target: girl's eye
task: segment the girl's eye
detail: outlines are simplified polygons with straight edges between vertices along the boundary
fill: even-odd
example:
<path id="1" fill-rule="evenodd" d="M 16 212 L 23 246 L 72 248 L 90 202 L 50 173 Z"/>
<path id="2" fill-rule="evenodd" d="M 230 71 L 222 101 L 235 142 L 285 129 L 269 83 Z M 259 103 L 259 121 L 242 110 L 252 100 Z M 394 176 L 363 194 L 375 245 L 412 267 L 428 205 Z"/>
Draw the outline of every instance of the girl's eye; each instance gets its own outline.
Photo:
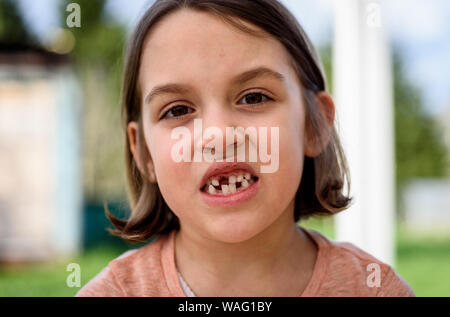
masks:
<path id="1" fill-rule="evenodd" d="M 176 105 L 165 112 L 161 119 L 170 118 L 179 118 L 190 113 L 194 112 L 195 111 L 191 108 L 183 105 Z"/>
<path id="2" fill-rule="evenodd" d="M 259 105 L 266 103 L 268 101 L 272 100 L 271 98 L 266 95 L 262 93 L 257 92 L 253 92 L 244 96 L 241 100 L 245 100 L 246 102 L 243 104 L 247 104 L 252 106 Z"/>
<path id="3" fill-rule="evenodd" d="M 172 107 L 164 113 L 160 119 L 173 118 L 177 119 L 181 118 L 186 115 L 195 111 L 195 110 L 190 107 L 183 105 L 177 105 Z M 245 95 L 241 100 L 245 100 L 244 104 L 251 106 L 260 106 L 273 99 L 262 93 L 258 92 L 253 92 Z"/>

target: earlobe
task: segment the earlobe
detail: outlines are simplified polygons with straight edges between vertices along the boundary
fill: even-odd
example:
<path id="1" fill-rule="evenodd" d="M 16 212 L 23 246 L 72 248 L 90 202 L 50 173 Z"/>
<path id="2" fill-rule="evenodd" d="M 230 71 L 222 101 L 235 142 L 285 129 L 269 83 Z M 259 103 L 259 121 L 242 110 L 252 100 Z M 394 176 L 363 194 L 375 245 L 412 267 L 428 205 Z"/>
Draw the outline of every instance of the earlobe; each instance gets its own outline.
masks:
<path id="1" fill-rule="evenodd" d="M 145 153 L 141 153 L 139 143 L 140 143 L 139 136 L 139 126 L 137 122 L 133 121 L 128 123 L 127 130 L 128 139 L 130 147 L 130 150 L 136 163 L 137 167 L 142 174 L 147 176 L 152 183 L 156 183 L 156 177 L 154 171 L 152 162 L 149 156 L 148 165 L 145 169 L 145 163 L 141 161 L 146 158 L 142 155 Z M 147 145 L 142 145 L 145 146 Z"/>
<path id="2" fill-rule="evenodd" d="M 136 146 L 137 140 L 137 135 L 138 127 L 136 122 L 133 121 L 128 123 L 127 129 L 128 143 L 129 141 L 130 150 L 135 160 L 136 160 L 137 155 L 136 150 L 137 144 Z"/>
<path id="3" fill-rule="evenodd" d="M 321 108 L 322 114 L 326 120 L 328 125 L 328 127 L 330 130 L 333 126 L 334 121 L 335 117 L 335 107 L 334 102 L 331 96 L 328 92 L 324 91 L 320 91 L 316 96 L 317 102 Z"/>
<path id="4" fill-rule="evenodd" d="M 320 110 L 322 115 L 323 120 L 318 121 L 320 124 L 319 131 L 306 131 L 305 136 L 306 137 L 305 144 L 305 155 L 309 157 L 315 157 L 321 153 L 325 149 L 329 142 L 333 127 L 335 115 L 335 107 L 332 98 L 329 93 L 325 91 L 321 91 L 316 94 L 316 103 Z M 310 125 L 306 124 L 311 129 L 315 129 Z"/>

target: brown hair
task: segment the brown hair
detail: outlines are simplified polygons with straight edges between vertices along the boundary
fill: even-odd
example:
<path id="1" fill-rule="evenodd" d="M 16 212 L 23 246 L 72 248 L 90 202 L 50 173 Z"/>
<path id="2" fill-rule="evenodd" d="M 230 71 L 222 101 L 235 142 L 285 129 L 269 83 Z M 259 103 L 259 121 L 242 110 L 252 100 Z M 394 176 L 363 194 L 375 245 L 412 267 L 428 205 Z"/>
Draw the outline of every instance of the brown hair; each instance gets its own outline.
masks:
<path id="1" fill-rule="evenodd" d="M 327 89 L 319 57 L 309 39 L 293 15 L 278 0 L 255 0 L 251 1 L 235 0 L 157 0 L 144 14 L 131 37 L 125 61 L 122 94 L 122 113 L 125 136 L 125 157 L 128 194 L 132 213 L 127 221 L 114 217 L 105 207 L 107 216 L 115 227 L 109 232 L 131 242 L 145 241 L 154 236 L 179 228 L 179 219 L 170 209 L 164 200 L 157 184 L 149 182 L 148 171 L 139 171 L 131 152 L 127 132 L 128 123 L 132 121 L 138 122 L 139 130 L 136 143 L 143 163 L 150 159 L 148 150 L 143 141 L 140 94 L 138 80 L 142 46 L 147 34 L 153 25 L 167 15 L 183 8 L 189 8 L 211 13 L 243 31 L 256 36 L 264 36 L 264 33 L 248 28 L 238 20 L 241 19 L 259 27 L 279 40 L 290 54 L 293 66 L 300 80 L 305 103 L 305 128 L 308 134 L 318 140 L 322 140 L 320 135 L 326 121 L 317 103 L 316 94 Z M 330 132 L 329 141 L 320 154 L 313 158 L 305 156 L 303 174 L 296 196 L 295 203 L 294 222 L 310 215 L 331 215 L 349 207 L 351 198 L 343 194 L 344 178 L 346 178 L 348 194 L 350 190 L 349 173 L 344 155 L 334 125 Z"/>

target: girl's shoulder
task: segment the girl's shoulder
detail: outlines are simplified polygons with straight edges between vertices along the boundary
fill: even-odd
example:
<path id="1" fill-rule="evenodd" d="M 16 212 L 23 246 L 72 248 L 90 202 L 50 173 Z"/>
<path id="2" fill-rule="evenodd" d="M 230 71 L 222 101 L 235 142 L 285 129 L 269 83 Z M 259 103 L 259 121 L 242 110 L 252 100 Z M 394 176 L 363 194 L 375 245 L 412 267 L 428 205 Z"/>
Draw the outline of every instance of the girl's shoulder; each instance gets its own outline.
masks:
<path id="1" fill-rule="evenodd" d="M 317 231 L 310 229 L 304 229 L 315 242 L 318 247 L 318 255 L 312 281 L 315 287 L 311 287 L 309 295 L 316 296 L 415 296 L 413 290 L 403 278 L 395 272 L 391 266 L 353 244 L 348 242 L 341 242 L 333 241 Z"/>
<path id="2" fill-rule="evenodd" d="M 165 234 L 159 236 L 154 240 L 137 249 L 128 250 L 113 260 L 82 288 L 78 292 L 75 296 L 84 297 L 104 297 L 108 296 L 112 297 L 135 296 L 168 296 L 161 259 L 163 250 L 167 249 L 171 234 Z"/>

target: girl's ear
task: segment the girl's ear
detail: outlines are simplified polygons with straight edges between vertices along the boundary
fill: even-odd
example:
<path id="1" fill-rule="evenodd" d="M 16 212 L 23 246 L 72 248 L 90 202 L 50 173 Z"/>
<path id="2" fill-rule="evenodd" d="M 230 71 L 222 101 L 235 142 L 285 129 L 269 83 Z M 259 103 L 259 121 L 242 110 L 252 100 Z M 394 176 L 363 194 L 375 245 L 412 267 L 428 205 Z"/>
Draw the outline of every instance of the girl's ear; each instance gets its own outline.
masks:
<path id="1" fill-rule="evenodd" d="M 144 135 L 139 133 L 139 126 L 137 122 L 133 121 L 128 123 L 127 129 L 127 133 L 130 146 L 130 150 L 132 154 L 138 168 L 141 173 L 149 178 L 150 182 L 156 183 L 156 175 L 155 175 L 153 162 L 149 154 L 144 156 L 142 151 L 145 151 L 145 149 L 141 149 L 140 144 L 145 148 L 145 142 L 141 143 L 139 139 L 140 135 Z M 144 160 L 147 155 L 148 159 L 147 164 Z"/>
<path id="2" fill-rule="evenodd" d="M 315 98 L 318 105 L 322 114 L 323 120 L 321 120 L 319 130 L 321 131 L 306 131 L 305 136 L 306 137 L 305 144 L 305 155 L 309 157 L 315 157 L 321 153 L 326 147 L 328 145 L 333 126 L 335 115 L 335 107 L 332 98 L 329 93 L 325 91 L 321 91 L 316 94 Z"/>

